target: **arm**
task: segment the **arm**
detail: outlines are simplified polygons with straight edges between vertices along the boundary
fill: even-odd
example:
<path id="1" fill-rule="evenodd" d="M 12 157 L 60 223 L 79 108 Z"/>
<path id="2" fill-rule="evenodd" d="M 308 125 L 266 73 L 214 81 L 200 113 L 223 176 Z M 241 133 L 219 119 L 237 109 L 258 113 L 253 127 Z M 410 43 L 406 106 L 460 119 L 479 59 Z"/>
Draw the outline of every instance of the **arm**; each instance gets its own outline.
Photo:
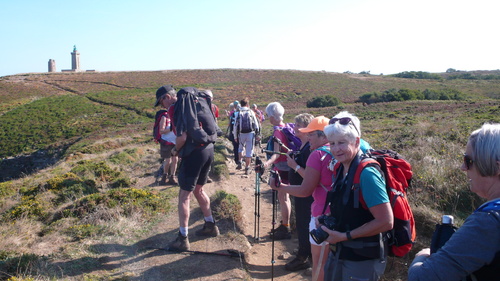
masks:
<path id="1" fill-rule="evenodd" d="M 440 250 L 433 254 L 429 255 L 429 252 L 423 251 L 419 252 L 415 258 L 409 269 L 408 276 L 408 280 L 412 281 L 419 280 L 458 280 L 488 264 L 492 261 L 497 251 L 500 251 L 500 240 L 498 236 L 500 232 L 500 222 L 487 213 L 478 212 L 473 214 L 467 218 L 463 225 L 457 230 Z"/>
<path id="2" fill-rule="evenodd" d="M 160 134 L 166 134 L 172 131 L 170 124 L 170 119 L 165 116 L 162 116 L 160 120 L 159 127 L 160 128 L 159 130 Z"/>
<path id="3" fill-rule="evenodd" d="M 306 169 L 301 167 L 298 164 L 291 156 L 287 154 L 287 162 L 288 166 L 298 173 L 302 178 L 305 178 L 306 173 Z M 297 171 L 296 169 L 298 165 L 300 168 Z"/>
<path id="4" fill-rule="evenodd" d="M 321 176 L 319 171 L 309 166 L 307 166 L 304 173 L 308 175 L 305 177 L 301 185 L 288 185 L 282 184 L 280 187 L 276 188 L 274 184 L 273 179 L 271 179 L 270 184 L 273 189 L 283 191 L 297 197 L 307 197 L 313 194 L 314 190 L 318 186 L 320 182 Z"/>
<path id="5" fill-rule="evenodd" d="M 364 237 L 372 236 L 385 231 L 392 229 L 393 223 L 393 215 L 390 203 L 384 203 L 368 208 L 374 217 L 373 220 L 349 232 L 352 238 L 352 239 Z M 321 228 L 330 234 L 327 240 L 331 244 L 348 240 L 346 233 L 342 233 L 334 230 L 330 230 L 324 226 Z"/>

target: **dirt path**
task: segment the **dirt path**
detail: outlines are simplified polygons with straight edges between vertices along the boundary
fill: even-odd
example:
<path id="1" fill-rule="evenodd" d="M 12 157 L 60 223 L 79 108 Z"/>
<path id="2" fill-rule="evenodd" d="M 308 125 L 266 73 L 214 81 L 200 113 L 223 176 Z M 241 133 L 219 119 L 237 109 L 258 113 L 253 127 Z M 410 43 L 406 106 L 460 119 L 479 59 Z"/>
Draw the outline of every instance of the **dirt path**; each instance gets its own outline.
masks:
<path id="1" fill-rule="evenodd" d="M 111 254 L 106 258 L 100 259 L 108 271 L 113 270 L 115 276 L 127 276 L 132 280 L 284 280 L 312 280 L 305 271 L 289 272 L 284 269 L 285 263 L 294 258 L 293 252 L 297 245 L 296 234 L 289 240 L 275 241 L 274 250 L 274 267 L 272 261 L 272 242 L 268 234 L 272 226 L 272 192 L 266 183 L 261 182 L 260 211 L 260 239 L 256 243 L 254 238 L 255 216 L 255 172 L 245 176 L 243 171 L 235 169 L 235 165 L 231 161 L 228 165 L 230 172 L 230 179 L 222 182 L 213 182 L 205 186 L 207 193 L 211 196 L 218 190 L 223 190 L 238 197 L 242 204 L 243 210 L 241 226 L 243 234 L 238 232 L 235 225 L 225 222 L 219 222 L 220 236 L 213 238 L 199 238 L 194 235 L 195 231 L 202 227 L 202 214 L 195 199 L 190 200 L 192 209 L 189 227 L 189 238 L 192 251 L 214 252 L 219 254 L 181 253 L 174 253 L 159 249 L 151 249 L 166 247 L 169 242 L 175 239 L 178 229 L 178 219 L 176 210 L 162 221 L 150 232 L 151 236 L 129 247 L 113 245 L 101 245 Z M 244 252 L 245 259 L 225 256 L 228 248 Z M 152 184 L 155 179 L 151 178 L 141 180 L 141 185 L 146 186 Z M 163 186 L 158 188 L 179 188 L 176 186 Z"/>

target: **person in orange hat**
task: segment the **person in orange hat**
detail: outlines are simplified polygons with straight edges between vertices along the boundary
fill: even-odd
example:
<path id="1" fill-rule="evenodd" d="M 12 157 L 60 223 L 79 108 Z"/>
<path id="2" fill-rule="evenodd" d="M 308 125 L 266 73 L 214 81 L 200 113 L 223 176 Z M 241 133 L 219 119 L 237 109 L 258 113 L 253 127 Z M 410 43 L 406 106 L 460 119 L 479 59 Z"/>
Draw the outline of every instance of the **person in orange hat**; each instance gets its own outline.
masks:
<path id="1" fill-rule="evenodd" d="M 335 160 L 330 152 L 328 140 L 323 130 L 329 123 L 329 119 L 324 116 L 320 116 L 313 119 L 306 128 L 299 129 L 300 132 L 307 134 L 307 138 L 310 144 L 311 153 L 306 163 L 306 169 L 298 166 L 294 170 L 303 177 L 302 185 L 293 185 L 281 184 L 277 188 L 273 178 L 271 178 L 270 184 L 273 189 L 282 191 L 297 197 L 306 197 L 312 195 L 313 201 L 311 208 L 311 218 L 309 226 L 310 231 L 316 228 L 316 218 L 322 215 L 325 205 L 327 193 L 331 188 L 334 162 Z M 324 271 L 323 268 L 327 259 L 329 250 L 327 241 L 319 244 L 310 238 L 313 269 L 313 280 L 323 280 Z"/>

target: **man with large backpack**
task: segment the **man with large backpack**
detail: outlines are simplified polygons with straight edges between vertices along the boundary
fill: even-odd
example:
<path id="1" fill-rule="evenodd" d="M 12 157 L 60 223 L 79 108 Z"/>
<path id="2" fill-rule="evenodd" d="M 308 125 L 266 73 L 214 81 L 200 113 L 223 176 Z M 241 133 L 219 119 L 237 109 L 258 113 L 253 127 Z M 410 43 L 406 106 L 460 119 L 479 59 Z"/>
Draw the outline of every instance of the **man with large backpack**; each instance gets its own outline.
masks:
<path id="1" fill-rule="evenodd" d="M 254 152 L 254 145 L 256 136 L 259 134 L 260 130 L 259 122 L 256 117 L 254 113 L 248 106 L 249 102 L 249 98 L 245 98 L 240 101 L 241 107 L 238 115 L 236 119 L 233 134 L 235 138 L 235 141 L 239 143 L 238 153 L 240 154 L 240 159 L 243 158 L 243 150 L 245 151 L 245 155 L 244 159 L 245 165 L 245 174 L 249 173 L 251 158 Z"/>
<path id="2" fill-rule="evenodd" d="M 177 156 L 172 154 L 172 150 L 175 146 L 175 137 L 171 120 L 171 116 L 173 115 L 173 105 L 177 99 L 175 90 L 172 85 L 165 85 L 156 90 L 156 100 L 155 107 L 161 105 L 162 109 L 156 113 L 153 134 L 154 140 L 160 144 L 160 155 L 162 159 L 162 178 L 159 185 L 163 185 L 167 184 L 166 178 L 169 179 L 168 184 L 177 184 L 174 177 L 176 172 L 177 162 Z"/>
<path id="3" fill-rule="evenodd" d="M 178 151 L 181 162 L 179 169 L 178 181 L 180 186 L 178 207 L 180 228 L 176 240 L 169 244 L 169 250 L 185 251 L 189 250 L 188 227 L 190 212 L 190 197 L 193 194 L 198 202 L 204 217 L 205 222 L 203 228 L 197 231 L 195 235 L 215 237 L 219 234 L 219 230 L 215 223 L 210 207 L 210 198 L 203 189 L 204 184 L 207 182 L 208 174 L 214 158 L 214 144 L 218 136 L 222 134 L 216 123 L 214 115 L 211 109 L 211 98 L 204 92 L 192 87 L 186 87 L 178 91 L 177 98 L 174 109 L 173 121 L 176 134 L 176 151 Z"/>

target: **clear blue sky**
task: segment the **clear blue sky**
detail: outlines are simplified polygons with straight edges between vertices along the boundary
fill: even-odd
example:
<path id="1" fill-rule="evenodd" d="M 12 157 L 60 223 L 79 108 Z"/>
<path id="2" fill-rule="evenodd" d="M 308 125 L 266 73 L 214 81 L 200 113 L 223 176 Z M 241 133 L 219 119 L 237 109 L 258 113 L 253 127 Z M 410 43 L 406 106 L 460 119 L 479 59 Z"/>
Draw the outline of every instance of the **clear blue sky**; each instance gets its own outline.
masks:
<path id="1" fill-rule="evenodd" d="M 390 74 L 405 71 L 445 72 L 449 67 L 461 70 L 487 70 L 500 69 L 500 23 L 498 16 L 500 0 L 422 0 L 418 1 L 396 0 L 282 0 L 193 0 L 189 1 L 175 0 L 94 0 L 86 1 L 56 0 L 0 0 L 1 43 L 0 48 L 0 76 L 22 73 L 47 72 L 49 59 L 55 59 L 57 71 L 71 68 L 71 53 L 75 44 L 80 54 L 81 68 L 103 71 L 234 68 L 318 70 L 337 72 L 352 72 L 369 71 L 373 74 Z"/>

